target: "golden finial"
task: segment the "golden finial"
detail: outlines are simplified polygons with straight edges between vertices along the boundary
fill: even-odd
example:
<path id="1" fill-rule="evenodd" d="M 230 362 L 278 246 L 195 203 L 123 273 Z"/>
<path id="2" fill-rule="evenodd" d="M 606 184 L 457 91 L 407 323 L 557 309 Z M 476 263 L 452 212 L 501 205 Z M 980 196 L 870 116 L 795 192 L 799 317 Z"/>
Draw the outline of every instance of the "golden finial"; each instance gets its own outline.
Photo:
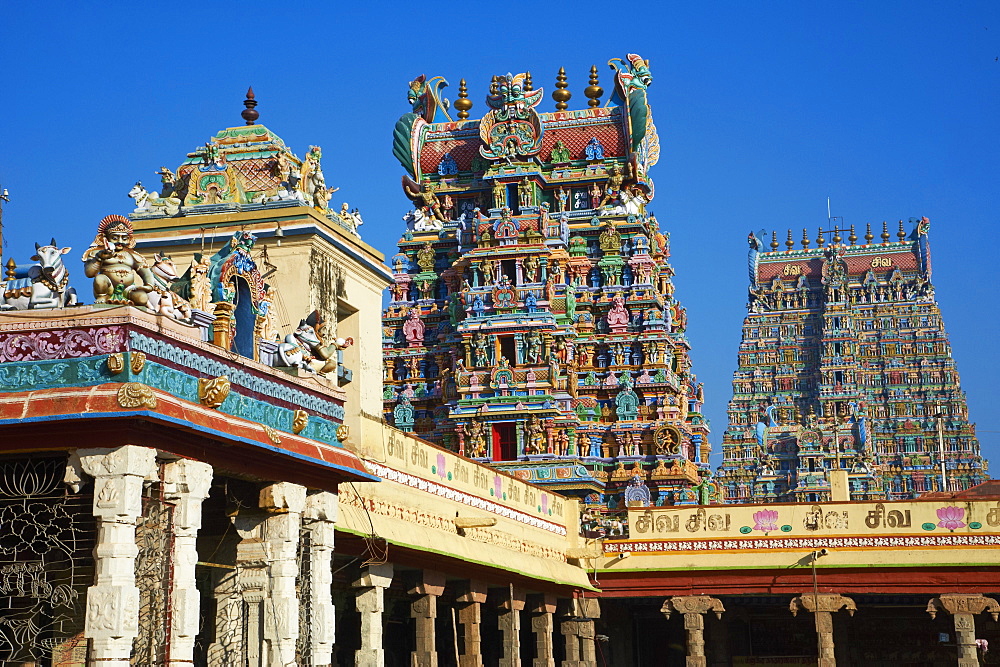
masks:
<path id="1" fill-rule="evenodd" d="M 497 95 L 499 92 L 499 87 L 498 76 L 493 76 L 491 80 L 490 89 L 490 95 Z"/>
<path id="2" fill-rule="evenodd" d="M 899 229 L 897 233 L 897 236 L 901 242 L 905 240 L 906 234 L 904 228 L 904 222 L 901 220 L 899 220 Z"/>
<path id="3" fill-rule="evenodd" d="M 807 229 L 804 227 L 803 232 L 802 240 L 801 242 L 803 249 L 808 249 L 810 244 L 810 240 L 808 236 Z"/>
<path id="4" fill-rule="evenodd" d="M 883 221 L 883 229 L 881 235 L 882 243 L 885 244 L 889 242 L 890 235 L 889 235 L 886 221 Z"/>
<path id="5" fill-rule="evenodd" d="M 852 224 L 850 227 L 850 234 L 848 238 L 849 243 L 853 246 L 856 242 L 858 237 L 856 235 L 855 230 L 855 226 Z"/>
<path id="6" fill-rule="evenodd" d="M 468 98 L 466 81 L 463 77 L 460 81 L 458 93 L 458 99 L 455 101 L 454 106 L 458 111 L 457 117 L 461 120 L 466 120 L 469 116 L 469 110 L 473 107 L 473 102 Z"/>
<path id="7" fill-rule="evenodd" d="M 822 228 L 819 228 L 817 237 L 816 242 L 818 247 L 823 248 L 825 241 Z"/>
<path id="8" fill-rule="evenodd" d="M 785 244 L 789 251 L 793 250 L 794 245 L 794 241 L 792 236 L 792 232 L 789 228 L 788 232 L 787 237 Z"/>
<path id="9" fill-rule="evenodd" d="M 584 90 L 585 96 L 589 98 L 588 103 L 589 107 L 597 107 L 601 104 L 599 99 L 603 94 L 603 89 L 599 86 L 598 75 L 598 70 L 595 64 L 590 67 L 589 84 Z"/>
<path id="10" fill-rule="evenodd" d="M 557 89 L 552 92 L 552 97 L 556 102 L 556 109 L 561 111 L 568 109 L 568 102 L 572 94 L 567 88 L 567 79 L 564 68 L 560 67 L 557 75 L 555 85 Z"/>
<path id="11" fill-rule="evenodd" d="M 834 235 L 832 239 L 832 243 L 839 244 L 842 240 L 840 233 L 839 226 L 835 226 Z"/>
<path id="12" fill-rule="evenodd" d="M 874 237 L 871 230 L 871 224 L 867 222 L 867 229 L 865 237 L 864 237 L 866 241 L 866 245 L 870 245 Z"/>
<path id="13" fill-rule="evenodd" d="M 524 86 L 524 91 L 529 92 L 533 90 L 533 86 L 532 77 L 530 71 L 525 73 Z"/>
<path id="14" fill-rule="evenodd" d="M 242 118 L 246 121 L 246 126 L 254 125 L 256 120 L 259 118 L 259 113 L 255 109 L 258 103 L 257 103 L 252 87 L 249 87 L 246 96 L 246 98 L 243 103 L 246 108 L 241 113 Z"/>
<path id="15" fill-rule="evenodd" d="M 776 238 L 776 231 L 772 231 L 772 237 L 770 245 L 772 251 L 776 251 L 779 246 L 779 245 Z"/>
<path id="16" fill-rule="evenodd" d="M 14 259 L 10 258 L 6 265 L 6 280 L 10 281 L 15 279 L 16 263 Z"/>

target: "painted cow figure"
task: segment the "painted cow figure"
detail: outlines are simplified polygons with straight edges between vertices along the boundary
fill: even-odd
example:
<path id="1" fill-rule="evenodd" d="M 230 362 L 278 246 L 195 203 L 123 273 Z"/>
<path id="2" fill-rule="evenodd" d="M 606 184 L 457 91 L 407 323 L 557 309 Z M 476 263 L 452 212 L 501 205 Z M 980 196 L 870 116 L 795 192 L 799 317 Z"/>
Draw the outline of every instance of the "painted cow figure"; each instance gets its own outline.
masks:
<path id="1" fill-rule="evenodd" d="M 41 246 L 36 242 L 36 254 L 30 258 L 36 264 L 15 266 L 13 277 L 4 282 L 0 282 L 0 310 L 20 310 L 42 308 L 54 308 L 77 305 L 78 301 L 76 290 L 68 285 L 69 274 L 63 262 L 63 256 L 70 251 L 70 247 L 59 248 L 53 237 L 49 245 Z"/>

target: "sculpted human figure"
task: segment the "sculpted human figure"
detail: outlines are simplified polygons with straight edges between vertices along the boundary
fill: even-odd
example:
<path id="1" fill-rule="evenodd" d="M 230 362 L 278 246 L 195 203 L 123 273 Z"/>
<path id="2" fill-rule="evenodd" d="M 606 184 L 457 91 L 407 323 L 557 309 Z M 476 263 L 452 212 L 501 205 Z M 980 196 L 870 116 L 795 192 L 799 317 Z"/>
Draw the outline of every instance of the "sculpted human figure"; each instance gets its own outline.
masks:
<path id="1" fill-rule="evenodd" d="M 109 215 L 101 220 L 95 240 L 83 255 L 85 276 L 94 279 L 93 286 L 95 303 L 130 303 L 140 306 L 146 306 L 148 302 L 148 293 L 154 289 L 155 279 L 143 256 L 133 250 L 135 244 L 132 225 L 128 219 L 119 215 Z"/>

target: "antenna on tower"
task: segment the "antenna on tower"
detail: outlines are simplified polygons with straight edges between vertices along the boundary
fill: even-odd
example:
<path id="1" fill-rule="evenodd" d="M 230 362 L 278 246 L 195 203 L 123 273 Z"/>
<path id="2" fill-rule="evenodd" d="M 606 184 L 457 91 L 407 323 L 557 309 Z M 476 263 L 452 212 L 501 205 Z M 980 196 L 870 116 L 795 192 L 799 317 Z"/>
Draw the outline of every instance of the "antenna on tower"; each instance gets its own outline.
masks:
<path id="1" fill-rule="evenodd" d="M 827 199 L 828 217 L 828 225 L 832 219 L 830 198 L 829 195 Z"/>

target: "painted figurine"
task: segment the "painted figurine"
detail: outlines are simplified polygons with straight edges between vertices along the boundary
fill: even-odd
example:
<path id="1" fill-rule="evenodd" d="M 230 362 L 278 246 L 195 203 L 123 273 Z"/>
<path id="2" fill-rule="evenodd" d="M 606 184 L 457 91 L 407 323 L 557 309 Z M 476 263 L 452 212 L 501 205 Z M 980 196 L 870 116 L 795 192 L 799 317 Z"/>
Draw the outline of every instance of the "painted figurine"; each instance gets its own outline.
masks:
<path id="1" fill-rule="evenodd" d="M 121 215 L 108 215 L 99 223 L 97 236 L 83 256 L 85 276 L 94 279 L 93 286 L 95 303 L 132 304 L 145 307 L 149 300 L 148 294 L 153 288 L 155 279 L 143 256 L 133 250 L 135 243 L 131 222 Z"/>

